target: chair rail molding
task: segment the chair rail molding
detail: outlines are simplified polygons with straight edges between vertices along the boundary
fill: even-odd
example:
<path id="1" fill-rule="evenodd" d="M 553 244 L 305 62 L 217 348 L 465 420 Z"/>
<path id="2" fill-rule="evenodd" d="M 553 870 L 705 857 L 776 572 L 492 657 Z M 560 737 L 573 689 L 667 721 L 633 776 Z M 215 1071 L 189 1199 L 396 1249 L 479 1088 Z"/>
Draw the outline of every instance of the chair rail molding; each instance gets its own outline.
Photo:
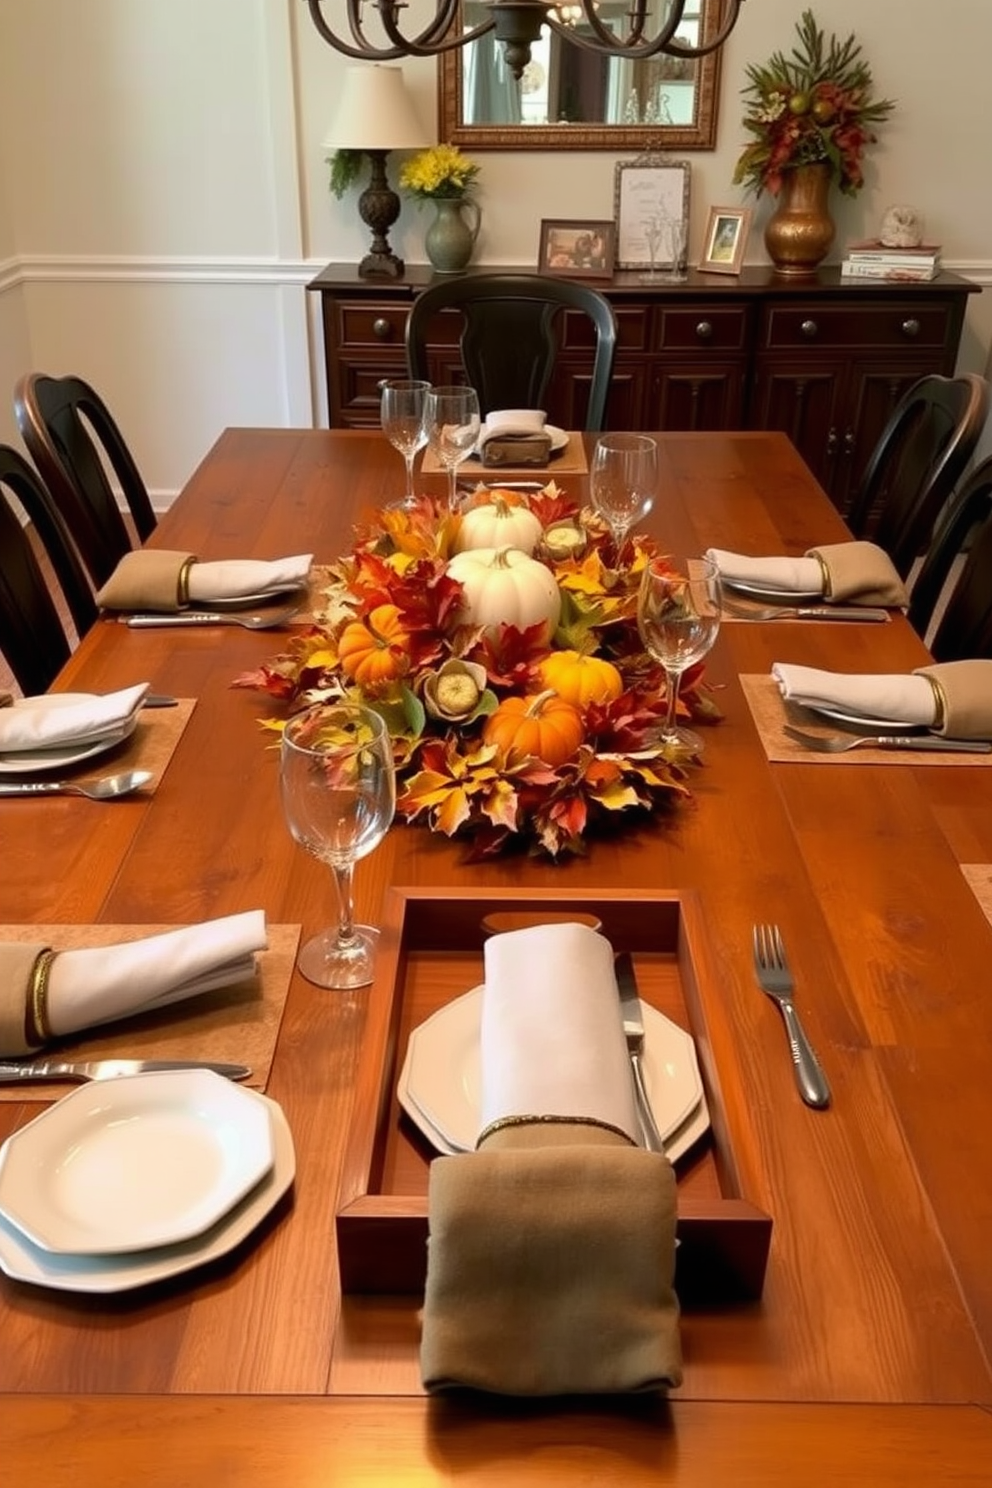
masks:
<path id="1" fill-rule="evenodd" d="M 288 285 L 306 284 L 324 261 L 271 257 L 241 257 L 125 256 L 20 255 L 0 262 L 0 291 L 28 282 L 138 282 Z"/>

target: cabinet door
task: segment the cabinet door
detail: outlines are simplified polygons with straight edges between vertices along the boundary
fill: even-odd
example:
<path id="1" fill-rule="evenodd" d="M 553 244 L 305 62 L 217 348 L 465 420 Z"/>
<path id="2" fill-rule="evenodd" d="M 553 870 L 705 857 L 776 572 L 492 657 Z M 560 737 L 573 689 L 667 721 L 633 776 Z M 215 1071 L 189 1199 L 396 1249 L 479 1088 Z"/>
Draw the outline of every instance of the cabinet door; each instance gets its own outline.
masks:
<path id="1" fill-rule="evenodd" d="M 845 403 L 844 422 L 836 468 L 834 498 L 845 512 L 862 474 L 891 415 L 904 393 L 920 378 L 934 371 L 932 359 L 923 356 L 916 360 L 902 357 L 897 361 L 857 360 L 851 366 Z"/>
<path id="2" fill-rule="evenodd" d="M 650 404 L 646 427 L 677 431 L 718 430 L 739 427 L 743 421 L 743 399 L 744 373 L 741 365 L 708 362 L 699 366 L 663 363 L 657 367 L 651 379 Z"/>
<path id="3" fill-rule="evenodd" d="M 846 365 L 843 359 L 808 359 L 804 362 L 788 362 L 759 358 L 748 423 L 750 427 L 785 432 L 831 497 L 840 504 L 834 489 L 839 479 L 838 466 L 839 450 L 844 431 Z"/>

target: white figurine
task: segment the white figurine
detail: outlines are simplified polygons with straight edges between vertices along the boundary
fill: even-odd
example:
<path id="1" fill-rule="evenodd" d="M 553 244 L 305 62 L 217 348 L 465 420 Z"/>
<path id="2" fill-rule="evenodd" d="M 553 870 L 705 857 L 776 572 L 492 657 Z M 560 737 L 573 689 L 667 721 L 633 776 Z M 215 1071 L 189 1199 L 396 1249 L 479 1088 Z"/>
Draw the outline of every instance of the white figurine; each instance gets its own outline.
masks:
<path id="1" fill-rule="evenodd" d="M 914 207 L 902 205 L 888 207 L 883 218 L 880 236 L 881 242 L 885 247 L 910 248 L 920 245 L 923 241 L 921 216 Z"/>

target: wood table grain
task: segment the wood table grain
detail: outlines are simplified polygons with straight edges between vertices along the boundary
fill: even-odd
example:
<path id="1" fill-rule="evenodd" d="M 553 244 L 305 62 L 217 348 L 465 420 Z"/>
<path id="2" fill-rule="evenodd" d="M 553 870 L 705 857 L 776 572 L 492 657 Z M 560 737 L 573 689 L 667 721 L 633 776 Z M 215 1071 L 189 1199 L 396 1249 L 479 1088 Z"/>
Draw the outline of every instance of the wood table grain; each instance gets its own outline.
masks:
<path id="1" fill-rule="evenodd" d="M 417 1367 L 417 1298 L 339 1298 L 333 1215 L 365 1011 L 364 994 L 324 992 L 294 975 L 267 1090 L 287 1113 L 299 1159 L 294 1197 L 229 1258 L 143 1292 L 103 1298 L 55 1294 L 0 1278 L 0 1417 L 5 1483 L 145 1483 L 365 1482 L 783 1484 L 987 1483 L 992 1477 L 992 1304 L 986 1256 L 992 1200 L 987 1138 L 992 1112 L 992 930 L 958 865 L 992 861 L 992 776 L 984 770 L 775 763 L 766 758 L 739 680 L 782 660 L 855 671 L 910 669 L 928 656 L 902 617 L 887 625 L 738 624 L 725 626 L 706 665 L 724 721 L 710 729 L 688 805 L 563 864 L 521 857 L 469 865 L 463 848 L 417 827 L 397 826 L 355 875 L 359 915 L 375 919 L 386 887 L 693 890 L 701 899 L 718 979 L 705 1012 L 745 1194 L 775 1219 L 762 1301 L 684 1314 L 685 1382 L 669 1401 L 538 1405 L 425 1399 Z M 198 702 L 155 795 L 102 808 L 71 799 L 3 803 L 0 922 L 176 924 L 255 907 L 310 934 L 333 918 L 330 876 L 292 843 L 280 817 L 275 757 L 257 721 L 275 708 L 263 694 L 231 685 L 279 650 L 278 633 L 130 630 L 101 620 L 67 665 L 58 686 L 101 691 L 137 680 Z M 221 559 L 312 551 L 324 563 L 345 549 L 362 511 L 401 494 L 403 464 L 380 435 L 351 432 L 228 429 L 160 524 L 152 543 Z M 647 525 L 665 546 L 794 553 L 847 535 L 839 515 L 781 434 L 660 434 L 660 494 Z M 831 1109 L 813 1112 L 798 1101 L 778 1010 L 756 990 L 750 964 L 751 925 L 776 919 L 790 948 L 804 1020 L 834 1089 Z M 37 1108 L 0 1106 L 0 1138 L 23 1124 Z"/>

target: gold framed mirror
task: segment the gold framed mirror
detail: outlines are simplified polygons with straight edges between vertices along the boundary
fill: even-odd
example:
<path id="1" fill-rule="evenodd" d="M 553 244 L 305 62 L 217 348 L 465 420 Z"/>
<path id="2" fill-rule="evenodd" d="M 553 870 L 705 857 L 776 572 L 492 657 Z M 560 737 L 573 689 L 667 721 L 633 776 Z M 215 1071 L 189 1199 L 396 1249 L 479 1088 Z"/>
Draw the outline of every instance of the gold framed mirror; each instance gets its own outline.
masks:
<path id="1" fill-rule="evenodd" d="M 438 109 L 440 139 L 471 150 L 643 150 L 648 142 L 653 150 L 706 150 L 715 148 L 721 50 L 694 61 L 663 55 L 641 61 L 601 55 L 565 42 L 545 28 L 519 83 L 511 76 L 492 33 L 445 53 L 439 58 Z M 681 32 L 694 44 L 712 38 L 719 30 L 721 0 L 690 0 Z M 480 0 L 461 0 L 457 25 L 468 31 L 485 19 L 487 12 Z M 601 20 L 615 19 L 619 29 L 630 0 L 599 0 Z"/>

